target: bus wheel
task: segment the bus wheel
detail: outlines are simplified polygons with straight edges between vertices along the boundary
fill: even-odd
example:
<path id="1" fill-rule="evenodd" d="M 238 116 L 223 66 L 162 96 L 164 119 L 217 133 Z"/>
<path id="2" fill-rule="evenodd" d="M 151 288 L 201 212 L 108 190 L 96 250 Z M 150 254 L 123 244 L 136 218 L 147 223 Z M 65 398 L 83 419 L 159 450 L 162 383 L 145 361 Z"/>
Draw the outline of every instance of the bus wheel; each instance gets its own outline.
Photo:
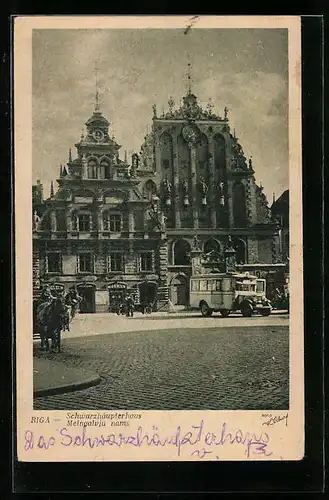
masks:
<path id="1" fill-rule="evenodd" d="M 267 308 L 263 308 L 259 309 L 260 314 L 263 316 L 269 316 L 271 313 L 271 308 L 269 307 Z"/>
<path id="2" fill-rule="evenodd" d="M 201 313 L 203 317 L 207 317 L 211 316 L 213 311 L 209 307 L 207 303 L 206 302 L 202 302 L 201 305 Z"/>
<path id="3" fill-rule="evenodd" d="M 229 316 L 230 312 L 230 310 L 229 310 L 224 309 L 220 311 L 221 316 L 225 318 Z"/>
<path id="4" fill-rule="evenodd" d="M 251 317 L 252 315 L 253 310 L 251 305 L 247 302 L 246 302 L 241 305 L 241 312 L 244 317 Z"/>

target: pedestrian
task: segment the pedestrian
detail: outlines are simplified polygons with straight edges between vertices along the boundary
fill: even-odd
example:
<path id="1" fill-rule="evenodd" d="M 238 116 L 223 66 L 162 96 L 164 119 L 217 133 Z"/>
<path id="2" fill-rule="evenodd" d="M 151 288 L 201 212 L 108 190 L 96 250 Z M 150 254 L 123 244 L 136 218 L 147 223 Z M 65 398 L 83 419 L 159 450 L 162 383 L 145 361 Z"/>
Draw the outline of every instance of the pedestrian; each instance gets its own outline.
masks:
<path id="1" fill-rule="evenodd" d="M 130 316 L 133 317 L 134 305 L 134 300 L 132 296 L 133 295 L 128 294 L 126 298 L 126 304 L 127 316 L 130 317 Z"/>

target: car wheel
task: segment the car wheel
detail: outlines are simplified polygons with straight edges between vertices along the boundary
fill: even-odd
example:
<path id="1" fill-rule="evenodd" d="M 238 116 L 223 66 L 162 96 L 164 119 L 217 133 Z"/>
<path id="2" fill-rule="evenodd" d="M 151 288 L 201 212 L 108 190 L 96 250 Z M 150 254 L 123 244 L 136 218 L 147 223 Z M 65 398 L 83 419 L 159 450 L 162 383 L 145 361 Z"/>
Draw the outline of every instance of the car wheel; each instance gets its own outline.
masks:
<path id="1" fill-rule="evenodd" d="M 229 316 L 230 312 L 230 310 L 229 310 L 224 309 L 220 311 L 221 316 L 225 318 Z"/>
<path id="2" fill-rule="evenodd" d="M 244 318 L 245 317 L 251 317 L 253 312 L 252 306 L 248 303 L 245 303 L 241 305 L 241 312 Z"/>
<path id="3" fill-rule="evenodd" d="M 211 316 L 213 311 L 209 307 L 207 303 L 206 302 L 202 302 L 201 307 L 201 313 L 203 317 L 207 317 Z"/>

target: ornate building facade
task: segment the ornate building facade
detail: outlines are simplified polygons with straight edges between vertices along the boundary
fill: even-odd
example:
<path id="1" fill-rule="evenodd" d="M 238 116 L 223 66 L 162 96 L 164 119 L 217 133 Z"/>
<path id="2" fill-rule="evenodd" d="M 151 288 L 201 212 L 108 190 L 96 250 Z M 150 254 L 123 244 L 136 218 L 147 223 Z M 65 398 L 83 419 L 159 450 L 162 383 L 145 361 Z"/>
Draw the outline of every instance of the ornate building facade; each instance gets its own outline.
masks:
<path id="1" fill-rule="evenodd" d="M 190 253 L 193 248 L 193 242 L 196 234 L 204 253 L 215 251 L 224 259 L 224 246 L 228 236 L 232 238 L 238 264 L 271 264 L 280 260 L 277 227 L 272 221 L 266 198 L 262 187 L 256 184 L 251 157 L 248 161 L 237 137 L 231 133 L 227 108 L 224 109 L 224 118 L 214 114 L 211 101 L 205 110 L 199 104 L 196 96 L 189 90 L 183 98 L 182 104 L 176 109 L 172 99 L 168 100 L 169 110 L 158 116 L 155 104 L 153 108 L 153 120 L 151 132 L 146 136 L 139 155 L 137 172 L 142 181 L 144 196 L 157 195 L 161 201 L 161 207 L 166 219 L 168 258 L 168 270 L 167 279 L 171 299 L 174 304 L 188 303 L 189 280 L 191 273 Z"/>
<path id="2" fill-rule="evenodd" d="M 43 201 L 41 210 L 34 214 L 33 230 L 34 248 L 34 267 L 38 269 L 40 281 L 61 284 L 66 288 L 76 284 L 83 299 L 81 307 L 82 313 L 110 310 L 115 288 L 124 287 L 134 292 L 138 301 L 152 301 L 158 307 L 169 298 L 174 305 L 187 305 L 189 301 L 189 280 L 192 272 L 191 256 L 197 245 L 205 254 L 214 253 L 224 261 L 225 242 L 230 238 L 236 253 L 236 260 L 239 265 L 270 265 L 281 261 L 278 227 L 272 219 L 262 187 L 256 184 L 252 160 L 246 158 L 235 132 L 231 134 L 227 108 L 223 118 L 215 114 L 211 102 L 203 110 L 194 94 L 189 89 L 178 108 L 170 98 L 169 110 L 159 116 L 154 104 L 151 132 L 145 137 L 140 153 L 132 155 L 131 164 L 118 158 L 120 147 L 109 134 L 109 123 L 99 110 L 97 98 L 95 110 L 86 123 L 86 132 L 75 145 L 77 153 L 74 159 L 70 151 L 68 164 L 60 169 L 57 193 L 52 186 L 50 199 Z M 34 198 L 40 190 L 34 189 Z"/>
<path id="3" fill-rule="evenodd" d="M 82 135 L 76 146 L 77 156 L 73 158 L 70 150 L 68 164 L 60 169 L 57 193 L 51 188 L 50 198 L 43 202 L 42 214 L 34 213 L 33 228 L 34 254 L 34 268 L 38 269 L 41 282 L 63 285 L 66 289 L 75 284 L 83 300 L 81 304 L 81 312 L 109 311 L 115 300 L 117 291 L 123 288 L 130 288 L 140 302 L 165 300 L 167 260 L 167 250 L 164 234 L 164 228 L 156 201 L 145 199 L 140 190 L 140 183 L 133 166 L 119 159 L 119 146 L 109 134 L 109 123 L 96 106 L 94 113 L 86 122 L 86 135 Z"/>

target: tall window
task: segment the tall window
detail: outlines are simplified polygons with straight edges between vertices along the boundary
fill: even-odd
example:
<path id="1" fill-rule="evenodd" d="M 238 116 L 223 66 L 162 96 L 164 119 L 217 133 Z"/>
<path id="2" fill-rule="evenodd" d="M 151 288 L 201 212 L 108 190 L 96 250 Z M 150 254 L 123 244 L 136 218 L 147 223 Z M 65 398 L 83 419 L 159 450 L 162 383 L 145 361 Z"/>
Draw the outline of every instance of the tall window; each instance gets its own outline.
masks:
<path id="1" fill-rule="evenodd" d="M 113 232 L 120 232 L 121 230 L 121 215 L 119 214 L 110 214 L 109 217 L 109 230 Z"/>
<path id="2" fill-rule="evenodd" d="M 157 194 L 157 188 L 155 182 L 151 181 L 153 180 L 149 180 L 145 183 L 144 190 L 144 196 L 148 197 L 147 198 L 147 199 L 152 200 L 152 197 Z"/>
<path id="3" fill-rule="evenodd" d="M 160 141 L 159 139 L 160 144 L 161 158 L 161 164 L 164 169 L 168 169 L 170 168 L 172 164 L 173 154 L 173 143 L 171 135 L 165 132 L 160 137 Z"/>
<path id="4" fill-rule="evenodd" d="M 96 179 L 97 177 L 97 164 L 96 160 L 92 159 L 88 161 L 88 178 L 91 179 Z"/>
<path id="5" fill-rule="evenodd" d="M 140 270 L 146 272 L 144 271 L 149 271 L 147 272 L 153 271 L 153 258 L 151 250 L 146 252 L 142 252 L 140 255 Z"/>
<path id="6" fill-rule="evenodd" d="M 90 230 L 90 215 L 88 214 L 82 214 L 80 215 L 79 216 L 79 231 L 86 232 Z"/>
<path id="7" fill-rule="evenodd" d="M 78 257 L 78 271 L 82 273 L 84 273 L 89 272 L 89 273 L 93 272 L 93 257 L 92 253 L 88 252 L 84 252 L 86 253 L 80 253 Z"/>
<path id="8" fill-rule="evenodd" d="M 61 273 L 62 271 L 62 265 L 61 254 L 58 252 L 52 252 L 47 254 L 46 258 L 47 266 L 47 272 L 50 273 Z"/>
<path id="9" fill-rule="evenodd" d="M 105 159 L 102 159 L 100 163 L 100 178 L 110 178 L 110 166 L 109 162 Z"/>
<path id="10" fill-rule="evenodd" d="M 174 265 L 190 265 L 190 258 L 189 253 L 191 249 L 190 244 L 185 240 L 179 240 L 175 242 L 174 247 Z"/>
<path id="11" fill-rule="evenodd" d="M 245 186 L 240 182 L 236 182 L 233 187 L 233 211 L 234 223 L 235 227 L 246 227 L 247 223 L 246 203 Z"/>
<path id="12" fill-rule="evenodd" d="M 123 253 L 116 252 L 112 252 L 109 256 L 109 270 L 113 272 L 119 271 L 123 271 L 124 269 L 124 258 Z"/>
<path id="13" fill-rule="evenodd" d="M 223 170 L 225 169 L 225 141 L 224 137 L 219 134 L 216 134 L 214 138 L 214 155 L 215 165 L 216 169 Z"/>

